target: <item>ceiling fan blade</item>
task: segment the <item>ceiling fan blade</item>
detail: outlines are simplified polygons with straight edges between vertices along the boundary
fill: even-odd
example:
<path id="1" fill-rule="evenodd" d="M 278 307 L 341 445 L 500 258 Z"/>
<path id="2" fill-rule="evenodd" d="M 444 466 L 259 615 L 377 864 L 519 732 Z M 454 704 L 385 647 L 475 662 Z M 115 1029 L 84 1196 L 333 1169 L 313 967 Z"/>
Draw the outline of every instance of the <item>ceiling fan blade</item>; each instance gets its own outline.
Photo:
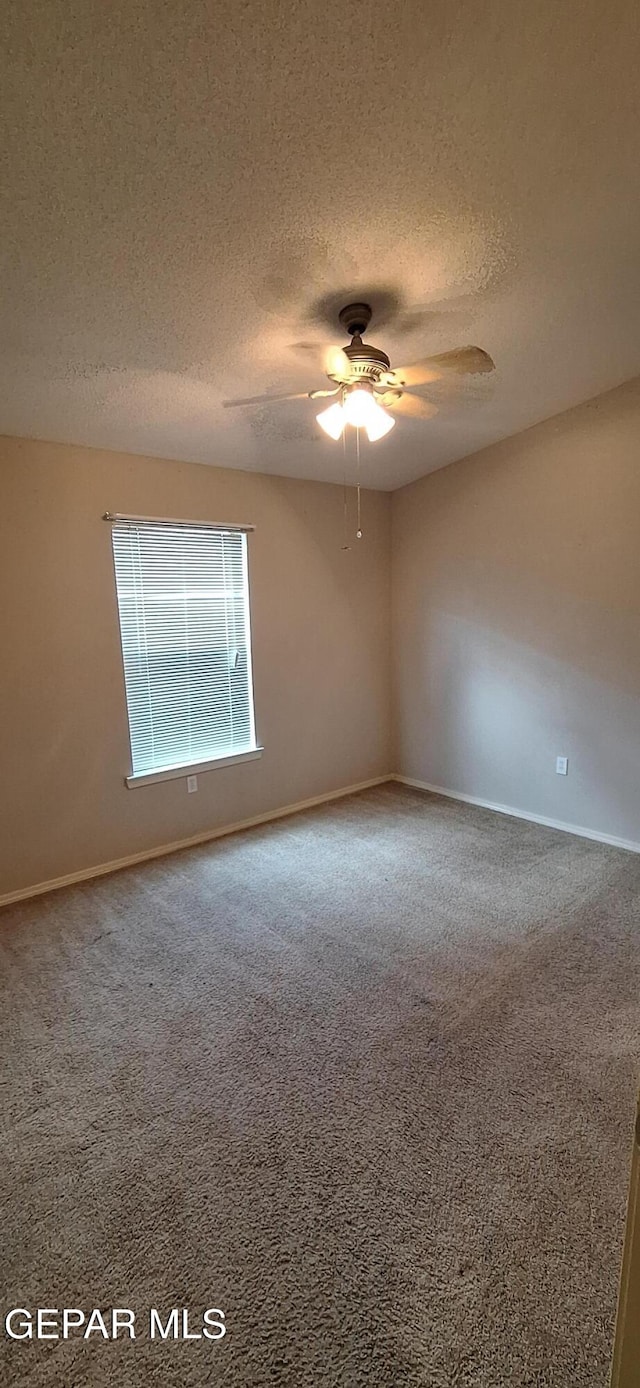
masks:
<path id="1" fill-rule="evenodd" d="M 387 409 L 408 416 L 425 419 L 431 418 L 438 413 L 438 407 L 431 402 L 419 396 L 404 392 L 401 396 L 389 397 L 380 397 L 380 403 Z"/>
<path id="2" fill-rule="evenodd" d="M 332 378 L 343 380 L 350 380 L 352 373 L 352 369 L 350 361 L 344 350 L 340 347 L 333 346 L 326 349 L 323 359 L 323 368 L 326 374 Z"/>
<path id="3" fill-rule="evenodd" d="M 426 397 L 438 407 L 439 412 L 447 413 L 474 410 L 486 405 L 495 396 L 495 377 L 490 374 L 461 375 L 453 372 L 444 375 L 438 380 L 432 381 L 423 386 L 411 387 L 412 391 Z"/>
<path id="4" fill-rule="evenodd" d="M 292 350 L 313 358 L 315 368 L 331 378 L 346 380 L 350 379 L 351 369 L 349 359 L 341 347 L 333 345 L 328 347 L 319 342 L 306 341 L 289 344 Z"/>
<path id="5" fill-rule="evenodd" d="M 267 394 L 250 397 L 232 399 L 221 402 L 225 408 L 232 407 L 277 403 L 310 398 L 308 392 L 303 392 L 294 394 Z"/>
<path id="6" fill-rule="evenodd" d="M 288 343 L 288 349 L 298 354 L 304 354 L 307 363 L 310 356 L 314 358 L 316 364 L 321 365 L 323 360 L 323 355 L 326 351 L 326 345 L 317 340 L 315 341 L 299 341 Z"/>
<path id="7" fill-rule="evenodd" d="M 429 357 L 405 367 L 393 368 L 391 375 L 409 387 L 422 385 L 437 380 L 450 373 L 465 374 L 486 373 L 495 370 L 495 365 L 491 357 L 482 349 L 472 346 L 468 346 Z"/>

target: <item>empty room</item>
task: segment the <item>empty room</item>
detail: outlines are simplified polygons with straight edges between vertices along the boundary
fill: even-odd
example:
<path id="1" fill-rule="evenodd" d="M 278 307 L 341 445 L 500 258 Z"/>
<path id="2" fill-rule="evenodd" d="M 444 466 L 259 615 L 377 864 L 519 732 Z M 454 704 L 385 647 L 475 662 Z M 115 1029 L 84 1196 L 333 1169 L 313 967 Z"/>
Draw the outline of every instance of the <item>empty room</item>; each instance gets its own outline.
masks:
<path id="1" fill-rule="evenodd" d="M 8 0 L 0 19 L 2 139 L 0 522 L 2 669 L 0 676 L 0 1382 L 14 1388 L 639 1388 L 640 1379 L 640 762 L 640 15 L 632 0 L 373 4 L 225 0 Z"/>

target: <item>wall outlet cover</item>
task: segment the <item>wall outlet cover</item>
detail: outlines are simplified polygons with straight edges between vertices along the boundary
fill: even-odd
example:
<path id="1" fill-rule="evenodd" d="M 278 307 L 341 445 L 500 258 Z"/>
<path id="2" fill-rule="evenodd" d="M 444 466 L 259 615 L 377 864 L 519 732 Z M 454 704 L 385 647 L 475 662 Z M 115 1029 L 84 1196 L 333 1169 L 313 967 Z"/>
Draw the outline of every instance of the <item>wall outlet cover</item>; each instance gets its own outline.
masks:
<path id="1" fill-rule="evenodd" d="M 186 778 L 187 780 L 187 787 L 188 793 L 192 793 L 198 791 L 198 784 L 197 775 L 190 775 Z"/>

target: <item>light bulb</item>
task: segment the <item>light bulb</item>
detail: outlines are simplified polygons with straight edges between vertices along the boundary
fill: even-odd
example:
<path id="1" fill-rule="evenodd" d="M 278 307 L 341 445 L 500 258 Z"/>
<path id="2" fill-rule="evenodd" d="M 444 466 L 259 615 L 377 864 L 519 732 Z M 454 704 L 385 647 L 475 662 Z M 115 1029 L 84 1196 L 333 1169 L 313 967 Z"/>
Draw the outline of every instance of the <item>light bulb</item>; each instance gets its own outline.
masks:
<path id="1" fill-rule="evenodd" d="M 378 404 L 370 390 L 360 387 L 347 391 L 343 404 L 335 403 L 315 417 L 325 433 L 336 441 L 340 438 L 347 423 L 357 428 L 364 428 L 371 443 L 383 437 L 392 429 L 396 421 L 389 413 Z"/>
<path id="2" fill-rule="evenodd" d="M 340 403 L 335 403 L 328 408 L 317 415 L 316 418 L 321 427 L 327 435 L 337 441 L 342 435 L 345 423 L 345 413 Z"/>
<path id="3" fill-rule="evenodd" d="M 373 416 L 376 409 L 376 404 L 370 391 L 361 387 L 357 387 L 346 394 L 344 405 L 345 420 L 354 427 L 365 427 Z"/>
<path id="4" fill-rule="evenodd" d="M 379 405 L 370 389 L 357 387 L 347 393 L 344 405 L 344 414 L 347 422 L 355 427 L 362 427 L 366 430 L 369 441 L 373 442 L 385 436 L 393 427 L 396 421 L 390 414 Z"/>
<path id="5" fill-rule="evenodd" d="M 376 403 L 374 402 L 375 413 L 367 422 L 365 426 L 368 438 L 370 442 L 376 441 L 388 434 L 395 424 L 396 419 Z"/>

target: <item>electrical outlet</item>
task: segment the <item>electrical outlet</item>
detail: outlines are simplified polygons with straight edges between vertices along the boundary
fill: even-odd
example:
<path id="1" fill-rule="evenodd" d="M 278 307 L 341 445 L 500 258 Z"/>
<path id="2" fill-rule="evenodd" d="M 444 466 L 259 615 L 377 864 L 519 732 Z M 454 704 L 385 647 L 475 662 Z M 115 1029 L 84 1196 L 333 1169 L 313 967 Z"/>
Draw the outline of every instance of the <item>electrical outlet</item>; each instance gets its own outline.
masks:
<path id="1" fill-rule="evenodd" d="M 192 793 L 198 791 L 198 782 L 197 775 L 190 775 L 186 778 L 187 780 L 187 787 L 188 793 Z"/>
<path id="2" fill-rule="evenodd" d="M 557 756 L 556 761 L 556 774 L 567 776 L 568 772 L 568 757 L 564 756 Z"/>

